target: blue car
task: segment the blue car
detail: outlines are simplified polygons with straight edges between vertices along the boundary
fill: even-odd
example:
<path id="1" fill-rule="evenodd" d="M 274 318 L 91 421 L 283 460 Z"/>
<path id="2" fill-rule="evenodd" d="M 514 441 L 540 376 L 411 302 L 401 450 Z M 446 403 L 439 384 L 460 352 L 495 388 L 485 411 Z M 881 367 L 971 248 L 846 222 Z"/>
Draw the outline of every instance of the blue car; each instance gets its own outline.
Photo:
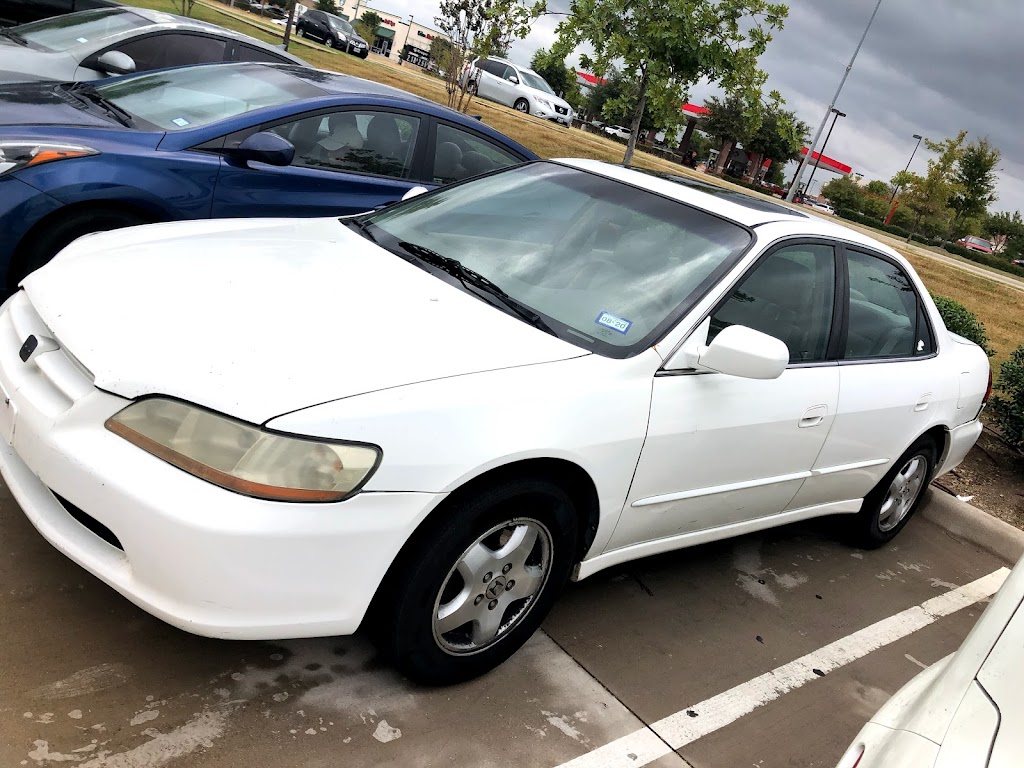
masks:
<path id="1" fill-rule="evenodd" d="M 216 217 L 309 217 L 354 214 L 395 202 L 414 186 L 432 187 L 536 158 L 532 152 L 479 121 L 402 91 L 354 77 L 288 65 L 233 63 L 186 67 L 112 79 L 99 84 L 26 83 L 0 86 L 0 280 L 5 294 L 13 291 L 24 276 L 44 264 L 72 240 L 89 233 L 145 223 Z"/>

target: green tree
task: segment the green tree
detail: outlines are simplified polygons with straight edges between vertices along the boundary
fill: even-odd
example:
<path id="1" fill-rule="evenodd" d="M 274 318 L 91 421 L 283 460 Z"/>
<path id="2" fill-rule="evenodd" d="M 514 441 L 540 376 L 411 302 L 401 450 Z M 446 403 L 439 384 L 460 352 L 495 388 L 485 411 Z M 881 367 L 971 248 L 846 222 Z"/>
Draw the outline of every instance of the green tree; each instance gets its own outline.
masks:
<path id="1" fill-rule="evenodd" d="M 756 67 L 756 61 L 771 39 L 770 31 L 782 27 L 789 7 L 764 0 L 569 0 L 569 16 L 559 24 L 557 50 L 561 56 L 580 44 L 588 43 L 595 53 L 579 57 L 583 67 L 602 76 L 615 64 L 637 88 L 631 108 L 631 136 L 624 155 L 624 164 L 630 164 L 645 110 L 649 103 L 656 123 L 665 131 L 673 131 L 683 122 L 680 108 L 689 86 L 702 78 L 721 83 L 728 91 L 757 90 L 766 78 Z"/>
<path id="2" fill-rule="evenodd" d="M 379 14 L 371 10 L 367 10 L 353 23 L 353 27 L 359 36 L 371 43 L 375 36 L 375 32 L 382 20 Z"/>
<path id="3" fill-rule="evenodd" d="M 865 187 L 866 191 L 871 194 L 881 196 L 887 196 L 891 194 L 891 188 L 884 182 L 880 180 L 871 180 Z"/>
<path id="4" fill-rule="evenodd" d="M 1006 212 L 1000 212 L 986 216 L 981 224 L 980 231 L 998 247 L 1002 247 L 1002 253 L 1010 260 L 1024 258 L 1024 220 L 1018 210 L 1012 213 Z"/>
<path id="5" fill-rule="evenodd" d="M 571 103 L 573 98 L 577 98 L 580 90 L 577 81 L 575 71 L 567 67 L 564 59 L 544 48 L 540 48 L 536 51 L 531 59 L 530 68 L 539 74 L 551 87 L 557 94 Z"/>
<path id="6" fill-rule="evenodd" d="M 772 92 L 769 103 L 763 108 L 761 124 L 750 139 L 743 146 L 755 153 L 754 171 L 755 175 L 766 159 L 772 161 L 772 167 L 778 166 L 779 174 L 787 162 L 798 158 L 811 128 L 805 123 L 797 118 L 794 112 L 782 109 L 784 102 L 777 92 Z"/>
<path id="7" fill-rule="evenodd" d="M 430 58 L 434 63 L 439 73 L 447 73 L 450 69 L 453 56 L 453 47 L 450 41 L 440 35 L 436 35 L 431 42 L 429 52 Z"/>
<path id="8" fill-rule="evenodd" d="M 474 83 L 468 78 L 461 78 L 463 66 L 474 58 L 500 54 L 506 50 L 513 39 L 522 39 L 529 33 L 531 23 L 546 10 L 545 0 L 538 0 L 529 6 L 518 0 L 440 0 L 440 16 L 434 18 L 437 27 L 452 41 L 451 54 L 451 65 L 446 71 L 445 81 L 449 107 L 464 111 L 468 108 L 472 95 Z"/>
<path id="9" fill-rule="evenodd" d="M 720 142 L 718 159 L 714 171 L 715 175 L 721 175 L 735 146 L 739 143 L 746 145 L 755 135 L 764 120 L 764 111 L 759 99 L 744 92 L 728 94 L 724 99 L 713 97 L 705 101 L 705 106 L 709 111 L 705 130 Z"/>
<path id="10" fill-rule="evenodd" d="M 950 210 L 948 206 L 952 197 L 960 191 L 955 175 L 957 164 L 962 154 L 966 131 L 962 131 L 955 137 L 936 142 L 925 139 L 926 146 L 939 157 L 928 160 L 928 173 L 922 176 L 904 171 L 899 172 L 892 180 L 893 185 L 907 189 L 902 201 L 914 215 L 909 237 L 922 231 L 922 224 L 929 235 L 947 229 Z"/>
<path id="11" fill-rule="evenodd" d="M 328 13 L 337 14 L 338 10 L 335 0 L 317 0 L 315 9 Z"/>
<path id="12" fill-rule="evenodd" d="M 836 210 L 861 212 L 863 192 L 851 175 L 845 175 L 833 179 L 822 186 L 820 192 Z"/>
<path id="13" fill-rule="evenodd" d="M 963 148 L 962 153 L 958 159 L 954 179 L 958 187 L 949 200 L 949 206 L 953 211 L 952 233 L 955 238 L 969 233 L 960 230 L 961 223 L 968 219 L 985 215 L 989 205 L 998 198 L 995 190 L 997 178 L 995 169 L 1001 157 L 1000 151 L 989 142 L 987 138 L 980 138 Z"/>

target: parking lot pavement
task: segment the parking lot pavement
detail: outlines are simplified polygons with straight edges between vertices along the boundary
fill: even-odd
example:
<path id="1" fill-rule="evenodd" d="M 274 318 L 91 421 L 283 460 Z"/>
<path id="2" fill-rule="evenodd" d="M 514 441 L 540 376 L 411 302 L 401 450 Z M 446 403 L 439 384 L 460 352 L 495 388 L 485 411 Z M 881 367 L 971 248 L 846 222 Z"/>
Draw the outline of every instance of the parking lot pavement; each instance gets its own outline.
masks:
<path id="1" fill-rule="evenodd" d="M 414 688 L 377 662 L 361 637 L 267 643 L 215 641 L 187 635 L 148 616 L 53 550 L 30 526 L 6 491 L 0 491 L 0 766 L 80 766 L 84 768 L 314 768 L 344 766 L 598 766 L 631 765 L 715 767 L 832 766 L 865 719 L 914 674 L 957 648 L 1009 565 L 921 519 L 913 521 L 892 547 L 860 553 L 834 540 L 827 525 L 820 522 L 674 553 L 606 571 L 568 589 L 544 628 L 514 659 L 487 677 L 458 687 L 430 690 Z M 806 653 L 825 669 L 801 679 L 792 669 Z M 948 608 L 920 611 L 938 600 Z M 928 619 L 910 627 L 903 616 Z M 607 751 L 624 745 L 618 758 Z M 962 600 L 949 608 L 949 594 Z"/>

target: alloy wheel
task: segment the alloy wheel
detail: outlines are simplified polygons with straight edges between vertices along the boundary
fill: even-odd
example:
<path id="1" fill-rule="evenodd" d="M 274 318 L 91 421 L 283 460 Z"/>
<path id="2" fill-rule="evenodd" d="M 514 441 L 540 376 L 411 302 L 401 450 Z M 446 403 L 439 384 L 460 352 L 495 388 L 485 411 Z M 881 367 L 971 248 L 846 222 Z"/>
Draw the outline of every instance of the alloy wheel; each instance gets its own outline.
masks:
<path id="1" fill-rule="evenodd" d="M 520 99 L 515 103 L 514 108 L 518 111 L 525 113 L 529 113 L 529 104 L 526 100 Z"/>
<path id="2" fill-rule="evenodd" d="M 533 518 L 515 518 L 491 528 L 466 549 L 448 573 L 434 603 L 433 634 L 438 647 L 452 655 L 476 654 L 498 642 L 529 613 L 546 584 L 551 570 L 552 554 L 552 535 L 544 524 Z"/>
<path id="3" fill-rule="evenodd" d="M 928 470 L 928 460 L 923 456 L 918 454 L 911 457 L 895 475 L 879 510 L 878 519 L 879 530 L 886 532 L 892 530 L 908 515 L 924 488 Z"/>

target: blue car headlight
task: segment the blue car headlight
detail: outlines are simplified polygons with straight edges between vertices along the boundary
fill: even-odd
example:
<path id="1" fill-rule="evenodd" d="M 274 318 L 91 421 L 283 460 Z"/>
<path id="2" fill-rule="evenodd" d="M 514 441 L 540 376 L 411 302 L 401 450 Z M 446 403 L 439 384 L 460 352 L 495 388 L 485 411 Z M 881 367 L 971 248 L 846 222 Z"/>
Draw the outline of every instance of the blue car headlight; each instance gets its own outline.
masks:
<path id="1" fill-rule="evenodd" d="M 18 171 L 24 168 L 60 160 L 99 154 L 98 150 L 86 146 L 70 144 L 24 140 L 1 140 L 0 145 L 0 176 Z"/>

